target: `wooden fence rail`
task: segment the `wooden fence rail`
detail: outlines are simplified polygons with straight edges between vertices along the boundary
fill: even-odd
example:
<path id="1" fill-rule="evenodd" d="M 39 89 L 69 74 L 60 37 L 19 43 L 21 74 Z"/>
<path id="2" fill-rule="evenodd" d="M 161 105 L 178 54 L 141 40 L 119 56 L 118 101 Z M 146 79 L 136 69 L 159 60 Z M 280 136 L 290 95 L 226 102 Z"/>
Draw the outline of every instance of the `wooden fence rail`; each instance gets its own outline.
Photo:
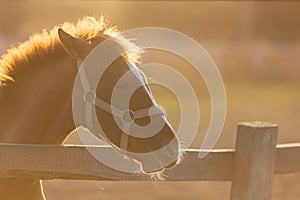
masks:
<path id="1" fill-rule="evenodd" d="M 203 159 L 198 159 L 199 150 L 187 150 L 183 162 L 173 169 L 166 170 L 167 180 L 172 181 L 232 181 L 231 200 L 248 200 L 252 199 L 259 200 L 269 200 L 271 192 L 273 174 L 300 173 L 300 144 L 277 145 L 276 149 L 277 133 L 277 126 L 269 123 L 241 123 L 238 127 L 236 146 L 235 150 L 229 149 L 213 150 Z M 0 144 L 0 177 L 22 177 L 46 179 L 65 179 L 88 180 L 151 180 L 148 176 L 121 172 L 110 168 L 96 160 L 90 153 L 91 150 L 95 153 L 108 155 L 114 150 L 106 146 L 79 146 L 31 145 L 9 144 Z"/>

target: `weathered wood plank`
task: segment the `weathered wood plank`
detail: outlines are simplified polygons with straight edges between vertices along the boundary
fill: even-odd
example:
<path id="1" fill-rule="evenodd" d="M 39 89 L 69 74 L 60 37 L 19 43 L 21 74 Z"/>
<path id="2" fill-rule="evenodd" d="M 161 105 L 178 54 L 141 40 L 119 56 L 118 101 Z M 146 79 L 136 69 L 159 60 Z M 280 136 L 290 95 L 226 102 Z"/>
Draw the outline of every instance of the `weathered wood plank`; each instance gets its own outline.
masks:
<path id="1" fill-rule="evenodd" d="M 276 159 L 275 164 L 275 173 L 277 174 L 296 173 L 300 173 L 300 143 L 295 143 L 291 144 L 283 144 L 277 145 Z"/>
<path id="2" fill-rule="evenodd" d="M 5 177 L 14 177 L 18 176 L 29 177 L 40 177 L 43 179 L 54 179 L 58 178 L 75 179 L 90 179 L 94 180 L 121 179 L 131 180 L 147 178 L 147 177 L 138 176 L 128 173 L 121 173 L 106 166 L 97 161 L 88 151 L 85 147 L 62 146 L 46 145 L 22 145 L 2 144 L 0 147 L 0 176 Z M 108 147 L 87 147 L 94 151 L 99 151 L 99 153 L 109 153 L 112 149 Z"/>
<path id="3" fill-rule="evenodd" d="M 0 176 L 5 177 L 31 177 L 45 179 L 63 179 L 98 180 L 150 180 L 150 177 L 141 175 L 122 172 L 112 169 L 99 162 L 89 153 L 85 147 L 81 146 L 65 146 L 43 145 L 28 145 L 0 144 Z M 193 150 L 188 150 L 184 157 L 184 161 L 175 168 L 171 170 L 166 170 L 167 180 L 225 180 L 231 180 L 233 154 L 232 150 L 214 150 L 206 157 L 200 160 L 198 157 L 199 151 Z M 106 153 L 108 156 L 112 148 L 103 146 L 101 147 L 90 147 L 93 151 L 100 154 Z"/>
<path id="4" fill-rule="evenodd" d="M 272 182 L 273 174 L 274 174 L 276 150 L 278 126 L 273 124 L 258 122 L 252 122 L 250 123 L 240 123 L 238 127 L 236 145 L 236 151 L 234 157 L 234 163 L 231 192 L 231 200 L 271 200 Z"/>
<path id="5" fill-rule="evenodd" d="M 199 160 L 199 150 L 188 150 L 184 156 L 184 160 L 177 166 L 171 170 L 167 170 L 166 173 L 169 177 L 167 180 L 195 181 L 229 181 L 232 179 L 233 159 L 234 154 L 233 150 L 223 149 L 225 150 L 213 150 L 204 158 Z"/>
<path id="6" fill-rule="evenodd" d="M 32 177 L 46 179 L 64 179 L 87 180 L 149 180 L 149 178 L 125 173 L 120 173 L 107 167 L 95 160 L 83 146 L 66 146 L 44 145 L 30 145 L 8 144 L 0 144 L 0 176 L 5 177 Z M 186 181 L 208 180 L 213 181 L 231 181 L 232 177 L 232 171 L 234 155 L 234 150 L 214 150 L 203 159 L 198 159 L 199 150 L 188 150 L 184 157 L 183 162 L 179 164 L 175 169 L 165 171 L 168 176 L 167 180 Z M 296 173 L 300 173 L 300 143 L 294 144 L 278 145 L 276 155 L 275 174 Z M 99 153 L 108 152 L 111 148 L 103 146 L 91 147 Z"/>

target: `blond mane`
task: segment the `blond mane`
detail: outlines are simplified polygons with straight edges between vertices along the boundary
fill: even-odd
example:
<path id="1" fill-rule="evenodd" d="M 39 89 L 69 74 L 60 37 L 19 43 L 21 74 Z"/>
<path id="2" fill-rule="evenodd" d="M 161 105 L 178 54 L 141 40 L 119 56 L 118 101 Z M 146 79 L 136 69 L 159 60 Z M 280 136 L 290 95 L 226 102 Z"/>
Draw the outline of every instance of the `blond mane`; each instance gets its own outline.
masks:
<path id="1" fill-rule="evenodd" d="M 130 61 L 137 64 L 140 60 L 140 56 L 141 50 L 131 41 L 122 36 L 116 26 L 111 26 L 109 21 L 105 16 L 101 16 L 97 19 L 93 17 L 85 17 L 74 23 L 67 22 L 59 26 L 54 26 L 51 30 L 43 29 L 40 33 L 30 36 L 28 40 L 20 44 L 16 47 L 13 47 L 7 50 L 6 53 L 1 56 L 0 63 L 0 86 L 13 81 L 13 75 L 18 68 L 27 67 L 37 62 L 43 63 L 48 60 L 51 55 L 60 55 L 57 53 L 64 51 L 59 41 L 57 30 L 60 26 L 67 32 L 75 37 L 77 37 L 88 41 L 97 36 L 102 36 L 115 39 L 124 49 L 126 53 L 124 56 Z"/>

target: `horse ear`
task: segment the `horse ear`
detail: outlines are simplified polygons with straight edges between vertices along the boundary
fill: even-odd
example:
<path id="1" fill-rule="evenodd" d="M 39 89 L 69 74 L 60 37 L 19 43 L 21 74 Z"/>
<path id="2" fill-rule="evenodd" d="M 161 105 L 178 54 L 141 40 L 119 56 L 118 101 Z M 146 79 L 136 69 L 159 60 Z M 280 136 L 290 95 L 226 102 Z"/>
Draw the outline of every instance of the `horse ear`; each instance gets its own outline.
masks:
<path id="1" fill-rule="evenodd" d="M 76 38 L 67 33 L 61 28 L 58 29 L 58 34 L 60 42 L 67 53 L 68 53 L 72 56 L 78 58 L 83 58 L 89 53 L 91 46 L 88 42 L 81 39 L 80 38 Z"/>

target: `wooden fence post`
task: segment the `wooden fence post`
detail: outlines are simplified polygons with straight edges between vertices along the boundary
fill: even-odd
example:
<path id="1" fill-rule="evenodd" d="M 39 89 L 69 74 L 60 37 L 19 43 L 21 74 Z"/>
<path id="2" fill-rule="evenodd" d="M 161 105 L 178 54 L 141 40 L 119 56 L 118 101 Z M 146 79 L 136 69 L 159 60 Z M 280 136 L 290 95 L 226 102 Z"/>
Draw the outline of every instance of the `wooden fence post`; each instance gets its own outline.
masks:
<path id="1" fill-rule="evenodd" d="M 278 127 L 278 125 L 260 122 L 251 122 L 249 123 L 239 123 L 238 127 L 236 145 L 236 152 L 234 158 L 232 183 L 231 192 L 231 200 L 271 200 L 272 184 L 275 162 Z"/>

